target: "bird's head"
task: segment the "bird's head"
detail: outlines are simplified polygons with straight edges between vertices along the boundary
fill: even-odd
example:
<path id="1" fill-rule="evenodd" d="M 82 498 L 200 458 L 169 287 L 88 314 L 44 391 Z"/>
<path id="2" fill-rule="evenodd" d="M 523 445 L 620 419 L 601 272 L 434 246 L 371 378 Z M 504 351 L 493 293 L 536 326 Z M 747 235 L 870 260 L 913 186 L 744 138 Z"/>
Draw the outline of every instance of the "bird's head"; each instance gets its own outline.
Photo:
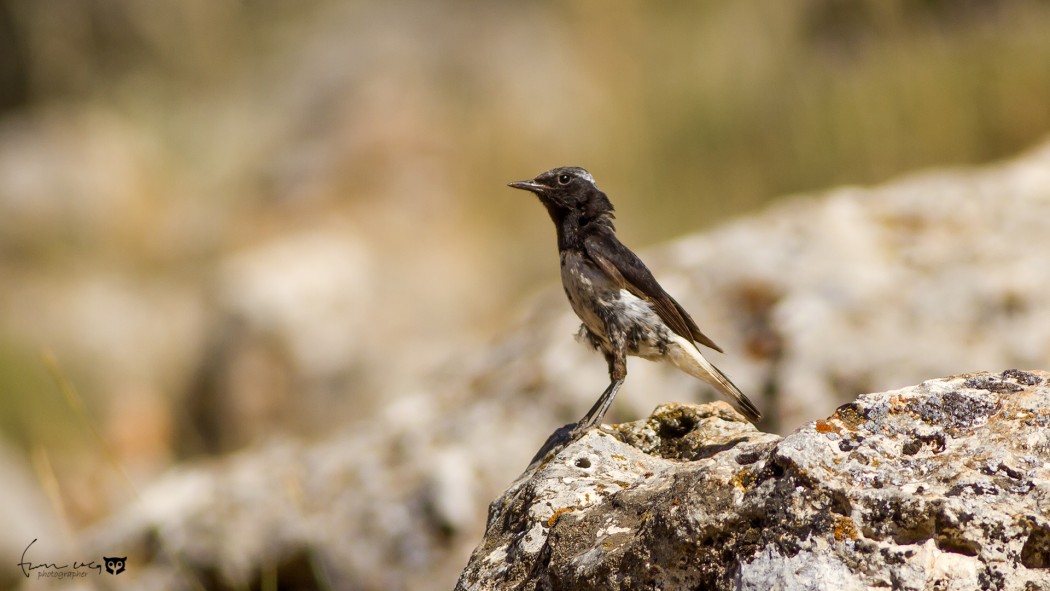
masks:
<path id="1" fill-rule="evenodd" d="M 613 207 L 607 196 L 596 186 L 594 179 L 588 171 L 579 167 L 558 167 L 542 173 L 531 180 L 508 183 L 510 187 L 526 190 L 535 193 L 548 210 L 557 224 L 567 219 L 574 219 L 582 225 L 592 221 L 611 222 L 613 216 Z"/>

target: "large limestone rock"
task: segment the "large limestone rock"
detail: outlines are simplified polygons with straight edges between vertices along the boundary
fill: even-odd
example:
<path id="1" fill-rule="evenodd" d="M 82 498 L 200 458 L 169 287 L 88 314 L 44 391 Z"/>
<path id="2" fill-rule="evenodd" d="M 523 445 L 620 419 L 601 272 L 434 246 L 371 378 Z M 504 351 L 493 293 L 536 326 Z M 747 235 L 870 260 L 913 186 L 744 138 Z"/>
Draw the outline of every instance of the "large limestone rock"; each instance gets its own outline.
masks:
<path id="1" fill-rule="evenodd" d="M 976 373 L 928 381 L 913 387 L 866 395 L 783 438 L 758 431 L 723 404 L 661 406 L 646 420 L 593 431 L 534 465 L 490 506 L 486 533 L 456 587 L 464 591 L 531 589 L 796 590 L 837 589 L 1035 590 L 1050 586 L 1050 373 L 1010 371 L 999 374 Z"/>

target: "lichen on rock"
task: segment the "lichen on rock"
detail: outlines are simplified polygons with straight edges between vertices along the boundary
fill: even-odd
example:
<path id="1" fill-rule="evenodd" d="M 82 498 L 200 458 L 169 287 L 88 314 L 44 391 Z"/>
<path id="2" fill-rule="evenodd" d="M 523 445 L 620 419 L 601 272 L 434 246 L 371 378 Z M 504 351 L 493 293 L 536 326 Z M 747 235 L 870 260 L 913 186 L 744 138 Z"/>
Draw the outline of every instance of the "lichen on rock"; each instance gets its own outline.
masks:
<path id="1" fill-rule="evenodd" d="M 1010 370 L 948 377 L 897 390 L 863 395 L 823 420 L 813 422 L 784 437 L 759 432 L 723 403 L 659 406 L 648 419 L 592 431 L 533 466 L 490 506 L 487 530 L 460 579 L 456 589 L 476 591 L 491 589 L 942 589 L 1050 589 L 1050 373 Z"/>

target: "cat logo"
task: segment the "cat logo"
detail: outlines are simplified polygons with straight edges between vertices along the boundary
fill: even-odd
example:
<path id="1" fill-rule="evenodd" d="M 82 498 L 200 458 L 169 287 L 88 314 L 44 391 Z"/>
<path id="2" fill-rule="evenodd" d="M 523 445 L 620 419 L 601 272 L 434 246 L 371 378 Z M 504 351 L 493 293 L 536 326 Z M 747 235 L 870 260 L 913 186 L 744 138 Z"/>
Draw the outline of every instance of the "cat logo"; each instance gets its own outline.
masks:
<path id="1" fill-rule="evenodd" d="M 104 557 L 106 571 L 114 576 L 124 572 L 127 557 Z"/>

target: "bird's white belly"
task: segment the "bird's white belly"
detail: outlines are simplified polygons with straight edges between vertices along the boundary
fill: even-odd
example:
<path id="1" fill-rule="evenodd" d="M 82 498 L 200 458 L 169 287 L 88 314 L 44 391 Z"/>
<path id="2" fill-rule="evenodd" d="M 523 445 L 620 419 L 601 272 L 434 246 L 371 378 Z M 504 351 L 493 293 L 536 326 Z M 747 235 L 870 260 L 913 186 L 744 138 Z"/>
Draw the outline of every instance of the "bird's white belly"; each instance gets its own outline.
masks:
<path id="1" fill-rule="evenodd" d="M 624 289 L 619 291 L 619 300 L 613 304 L 623 322 L 623 327 L 627 335 L 627 350 L 629 354 L 648 359 L 657 359 L 662 357 L 667 353 L 668 338 L 672 333 L 652 307 L 650 303 L 636 296 L 632 293 Z"/>

